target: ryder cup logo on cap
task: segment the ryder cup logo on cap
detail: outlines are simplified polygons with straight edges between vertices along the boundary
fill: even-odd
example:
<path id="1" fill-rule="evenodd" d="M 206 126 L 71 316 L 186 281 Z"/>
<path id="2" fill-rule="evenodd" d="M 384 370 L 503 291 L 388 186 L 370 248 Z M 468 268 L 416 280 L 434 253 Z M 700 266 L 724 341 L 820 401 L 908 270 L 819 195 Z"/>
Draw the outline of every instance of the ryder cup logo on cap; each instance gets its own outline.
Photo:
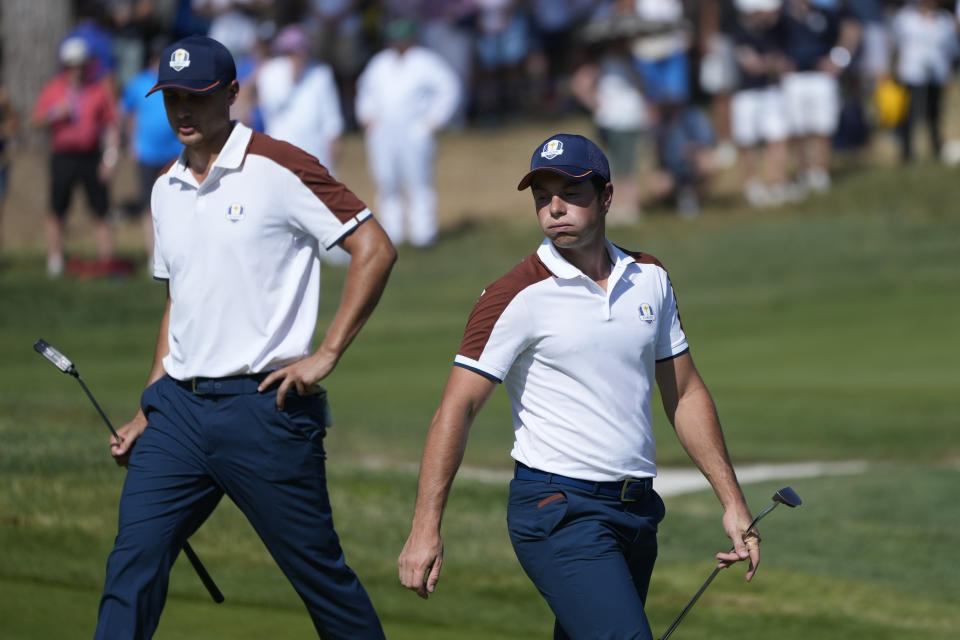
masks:
<path id="1" fill-rule="evenodd" d="M 190 65 L 190 57 L 189 52 L 185 49 L 180 48 L 174 51 L 171 56 L 169 63 L 169 66 L 178 72 Z"/>
<path id="2" fill-rule="evenodd" d="M 189 36 L 174 43 L 165 49 L 160 59 L 169 61 L 167 65 L 161 64 L 158 71 L 157 82 L 146 95 L 162 89 L 168 89 L 201 95 L 211 93 L 228 86 L 236 77 L 236 69 L 234 61 L 228 49 L 221 43 L 211 38 L 203 36 Z"/>
<path id="3" fill-rule="evenodd" d="M 610 182 L 610 172 L 608 160 L 602 150 L 594 143 L 584 136 L 572 134 L 557 134 L 552 136 L 538 146 L 532 155 L 529 172 L 524 176 L 518 186 L 519 191 L 527 188 L 536 174 L 544 171 L 554 173 L 576 182 L 587 180 L 597 176 L 606 182 Z"/>
<path id="4" fill-rule="evenodd" d="M 238 222 L 244 218 L 244 209 L 242 205 L 237 203 L 229 205 L 226 216 L 230 221 L 234 222 Z"/>
<path id="5" fill-rule="evenodd" d="M 540 156 L 546 159 L 551 160 L 563 154 L 563 142 L 555 139 L 546 143 L 543 147 Z"/>

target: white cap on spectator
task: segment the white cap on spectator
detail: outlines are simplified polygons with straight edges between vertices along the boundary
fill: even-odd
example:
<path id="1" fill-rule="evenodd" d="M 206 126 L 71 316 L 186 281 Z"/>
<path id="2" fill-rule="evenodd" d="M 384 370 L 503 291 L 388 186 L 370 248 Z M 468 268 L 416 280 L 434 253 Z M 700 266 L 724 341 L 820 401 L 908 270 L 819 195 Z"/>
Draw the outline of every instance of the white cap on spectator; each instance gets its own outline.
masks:
<path id="1" fill-rule="evenodd" d="M 782 0 L 735 0 L 735 5 L 737 10 L 744 13 L 757 12 L 768 12 L 777 11 L 781 8 Z"/>
<path id="2" fill-rule="evenodd" d="M 76 66 L 84 63 L 88 58 L 89 53 L 87 44 L 82 38 L 74 36 L 67 39 L 61 44 L 59 51 L 59 59 L 62 64 L 66 66 Z"/>

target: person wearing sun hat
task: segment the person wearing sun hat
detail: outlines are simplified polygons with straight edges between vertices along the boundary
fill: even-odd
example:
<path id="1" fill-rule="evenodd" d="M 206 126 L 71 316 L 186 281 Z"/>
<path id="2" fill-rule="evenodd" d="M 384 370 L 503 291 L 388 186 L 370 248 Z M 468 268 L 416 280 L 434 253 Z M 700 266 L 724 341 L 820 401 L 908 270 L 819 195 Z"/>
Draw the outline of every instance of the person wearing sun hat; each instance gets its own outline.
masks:
<path id="1" fill-rule="evenodd" d="M 78 182 L 83 185 L 89 206 L 95 217 L 94 238 L 100 264 L 109 265 L 113 257 L 114 246 L 113 233 L 108 216 L 110 206 L 109 195 L 109 181 L 118 160 L 119 133 L 113 95 L 107 79 L 95 79 L 91 72 L 91 49 L 83 38 L 75 35 L 64 40 L 58 50 L 61 71 L 43 86 L 33 108 L 31 121 L 34 126 L 48 130 L 51 150 L 50 165 L 50 210 L 46 222 L 47 272 L 50 277 L 58 277 L 64 270 L 64 247 L 65 219 L 71 203 L 73 190 Z"/>
<path id="2" fill-rule="evenodd" d="M 318 383 L 328 376 L 376 306 L 397 254 L 368 207 L 307 152 L 230 120 L 230 108 L 239 91 L 234 60 L 221 42 L 193 35 L 171 45 L 162 53 L 156 82 L 149 93 L 162 90 L 167 120 L 185 149 L 157 177 L 150 196 L 155 241 L 153 276 L 166 284 L 167 298 L 140 409 L 109 443 L 112 457 L 128 469 L 120 504 L 117 538 L 108 562 L 96 636 L 98 640 L 152 637 L 164 604 L 171 567 L 184 543 L 204 522 L 225 494 L 244 513 L 306 606 L 319 637 L 346 640 L 383 640 L 383 631 L 366 591 L 346 562 L 333 522 L 326 481 L 323 439 L 331 421 L 326 392 Z M 321 249 L 340 245 L 351 256 L 341 303 L 316 350 L 311 349 L 319 310 Z"/>
<path id="3" fill-rule="evenodd" d="M 664 504 L 651 485 L 656 471 L 651 409 L 653 382 L 658 383 L 666 412 L 687 452 L 708 478 L 725 509 L 723 527 L 736 546 L 734 552 L 716 554 L 723 565 L 749 559 L 748 580 L 760 562 L 757 531 L 746 531 L 752 519 L 730 462 L 713 402 L 693 363 L 669 278 L 662 264 L 648 253 L 624 251 L 605 237 L 605 220 L 613 195 L 608 159 L 595 143 L 583 136 L 557 133 L 537 146 L 518 190 L 531 189 L 535 212 L 545 237 L 538 250 L 484 290 L 474 307 L 425 442 L 411 532 L 398 560 L 400 582 L 426 599 L 435 589 L 443 560 L 441 521 L 448 494 L 465 449 L 470 425 L 499 382 L 504 383 L 512 406 L 514 473 L 507 510 L 508 531 L 518 560 L 556 615 L 554 638 L 653 638 L 643 607 L 657 551 L 656 527 L 664 515 Z"/>

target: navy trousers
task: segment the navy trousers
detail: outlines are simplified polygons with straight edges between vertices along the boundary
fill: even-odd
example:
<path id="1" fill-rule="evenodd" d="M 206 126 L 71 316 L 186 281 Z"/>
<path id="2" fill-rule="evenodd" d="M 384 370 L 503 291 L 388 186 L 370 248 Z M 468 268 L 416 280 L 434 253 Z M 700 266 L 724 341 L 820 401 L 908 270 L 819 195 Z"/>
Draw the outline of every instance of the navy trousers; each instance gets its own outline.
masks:
<path id="1" fill-rule="evenodd" d="M 275 392 L 228 395 L 198 395 L 166 375 L 144 391 L 141 403 L 149 424 L 133 449 L 120 503 L 118 533 L 107 567 L 105 585 L 99 611 L 96 640 L 145 639 L 153 636 L 166 598 L 169 571 L 187 538 L 204 522 L 225 494 L 238 505 L 305 603 L 321 639 L 383 639 L 383 632 L 367 593 L 346 562 L 334 528 L 326 484 L 323 439 L 328 422 L 326 397 L 288 395 L 284 412 L 275 410 Z"/>
<path id="2" fill-rule="evenodd" d="M 658 494 L 650 486 L 640 494 L 632 490 L 631 497 L 636 501 L 625 502 L 618 497 L 601 495 L 586 489 L 548 481 L 515 479 L 511 483 L 507 516 L 510 538 L 519 561 L 556 616 L 554 638 L 580 640 L 653 640 L 644 608 L 649 583 L 657 553 L 656 527 L 664 515 L 664 505 Z"/>

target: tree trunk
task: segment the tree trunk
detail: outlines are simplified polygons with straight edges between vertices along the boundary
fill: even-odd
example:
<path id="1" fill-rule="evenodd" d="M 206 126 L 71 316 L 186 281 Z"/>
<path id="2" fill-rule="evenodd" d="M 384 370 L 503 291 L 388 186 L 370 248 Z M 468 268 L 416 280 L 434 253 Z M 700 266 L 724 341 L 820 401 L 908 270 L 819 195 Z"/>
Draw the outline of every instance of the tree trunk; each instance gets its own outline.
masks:
<path id="1" fill-rule="evenodd" d="M 58 70 L 57 46 L 72 24 L 72 3 L 66 0 L 2 0 L 0 7 L 0 34 L 3 50 L 3 71 L 2 76 L 7 87 L 12 105 L 19 115 L 22 123 L 28 123 L 30 111 L 42 87 Z M 34 147 L 41 138 L 29 133 L 24 140 Z M 26 125 L 23 130 L 30 131 Z"/>

